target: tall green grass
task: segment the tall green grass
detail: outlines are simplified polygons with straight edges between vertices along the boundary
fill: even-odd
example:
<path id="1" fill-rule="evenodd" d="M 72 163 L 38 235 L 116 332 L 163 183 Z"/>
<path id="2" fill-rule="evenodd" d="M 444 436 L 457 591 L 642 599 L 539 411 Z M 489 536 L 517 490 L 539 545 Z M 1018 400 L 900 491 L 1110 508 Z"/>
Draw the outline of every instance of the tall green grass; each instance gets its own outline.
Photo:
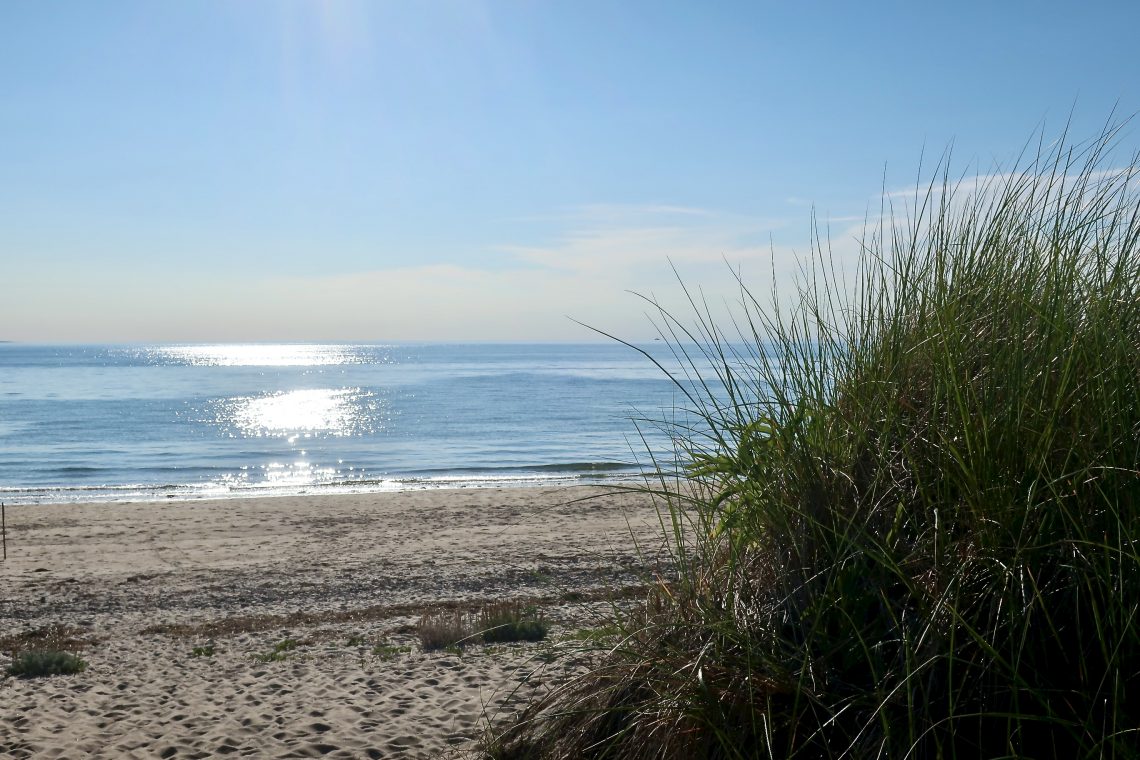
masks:
<path id="1" fill-rule="evenodd" d="M 651 486 L 667 509 L 680 579 L 653 594 L 602 667 L 524 713 L 487 751 L 500 758 L 818 758 L 1139 757 L 1140 751 L 1140 207 L 1135 156 L 1114 165 L 1119 127 L 1088 143 L 1044 146 L 1026 161 L 975 184 L 951 181 L 945 167 L 900 210 L 884 206 L 882 218 L 868 223 L 852 284 L 844 282 L 821 234 L 795 304 L 762 303 L 742 286 L 744 308 L 732 325 L 715 324 L 699 301 L 693 323 L 662 311 L 665 335 L 691 371 L 677 385 L 689 395 L 695 424 L 674 427 L 680 468 L 661 472 Z M 696 373 L 710 359 L 715 377 Z"/>

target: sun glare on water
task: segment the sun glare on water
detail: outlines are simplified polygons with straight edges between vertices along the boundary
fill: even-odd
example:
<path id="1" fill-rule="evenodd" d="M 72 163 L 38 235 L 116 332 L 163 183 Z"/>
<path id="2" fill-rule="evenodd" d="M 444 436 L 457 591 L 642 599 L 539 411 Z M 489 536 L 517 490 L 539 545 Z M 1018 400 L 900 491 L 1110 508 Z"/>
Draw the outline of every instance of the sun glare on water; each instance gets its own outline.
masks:
<path id="1" fill-rule="evenodd" d="M 167 361 L 194 366 L 255 366 L 274 367 L 297 366 L 323 366 L 361 363 L 362 359 L 356 347 L 344 345 L 304 344 L 215 344 L 213 345 L 165 346 L 150 350 L 153 355 Z"/>
<path id="2" fill-rule="evenodd" d="M 262 396 L 229 399 L 219 415 L 220 419 L 234 433 L 247 437 L 286 436 L 292 439 L 317 435 L 347 436 L 366 432 L 374 428 L 378 402 L 371 394 L 358 389 L 307 389 L 283 392 Z"/>

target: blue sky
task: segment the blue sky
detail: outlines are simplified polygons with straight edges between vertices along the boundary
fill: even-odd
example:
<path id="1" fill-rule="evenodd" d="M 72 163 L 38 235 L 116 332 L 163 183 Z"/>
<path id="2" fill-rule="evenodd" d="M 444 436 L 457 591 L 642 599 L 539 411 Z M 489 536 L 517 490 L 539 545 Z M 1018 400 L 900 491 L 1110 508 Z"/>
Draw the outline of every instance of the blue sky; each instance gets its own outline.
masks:
<path id="1" fill-rule="evenodd" d="M 1054 136 L 1073 113 L 1072 136 L 1094 137 L 1114 109 L 1124 117 L 1140 109 L 1140 60 L 1134 55 L 1140 3 L 945 3 L 401 2 L 202 0 L 195 2 L 4 2 L 0 12 L 0 338 L 35 341 L 401 340 L 588 340 L 594 338 L 567 315 L 633 340 L 653 335 L 635 290 L 678 304 L 670 263 L 714 300 L 733 295 L 726 260 L 759 290 L 786 286 L 796 256 L 808 253 L 810 211 L 829 224 L 836 250 L 845 251 L 882 191 L 913 185 L 924 149 L 928 166 L 952 143 L 956 167 L 986 171 L 1010 160 L 1039 126 Z M 1124 142 L 1139 145 L 1133 124 Z"/>

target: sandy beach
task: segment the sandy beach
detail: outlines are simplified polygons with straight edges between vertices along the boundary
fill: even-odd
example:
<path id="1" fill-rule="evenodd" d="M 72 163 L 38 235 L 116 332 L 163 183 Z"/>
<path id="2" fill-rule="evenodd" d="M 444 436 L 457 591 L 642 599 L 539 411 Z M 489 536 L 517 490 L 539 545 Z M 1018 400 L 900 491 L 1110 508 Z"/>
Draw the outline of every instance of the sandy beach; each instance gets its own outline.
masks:
<path id="1" fill-rule="evenodd" d="M 13 649 L 30 648 L 44 635 L 78 651 L 89 667 L 79 674 L 32 679 L 0 678 L 0 757 L 196 758 L 226 755 L 261 757 L 432 757 L 461 755 L 478 737 L 484 716 L 503 720 L 536 690 L 551 689 L 584 664 L 573 634 L 599 624 L 611 598 L 634 598 L 664 562 L 659 515 L 643 496 L 579 488 L 461 489 L 394 493 L 149 503 L 11 506 L 7 507 L 8 557 L 0 566 L 0 671 L 7 671 Z M 422 614 L 516 598 L 539 609 L 551 626 L 546 640 L 534 643 L 474 644 L 460 650 L 422 652 L 416 626 Z"/>

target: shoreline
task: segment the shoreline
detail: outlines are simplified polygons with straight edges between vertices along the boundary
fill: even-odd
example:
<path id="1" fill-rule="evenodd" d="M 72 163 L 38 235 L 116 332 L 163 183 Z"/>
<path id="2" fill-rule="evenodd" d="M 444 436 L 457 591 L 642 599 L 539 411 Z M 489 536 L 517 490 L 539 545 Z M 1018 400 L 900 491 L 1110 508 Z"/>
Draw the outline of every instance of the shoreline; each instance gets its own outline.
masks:
<path id="1" fill-rule="evenodd" d="M 258 486 L 239 491 L 221 492 L 205 490 L 196 491 L 194 484 L 73 486 L 25 487 L 0 489 L 0 500 L 11 506 L 93 505 L 106 504 L 150 504 L 290 498 L 316 498 L 397 494 L 441 490 L 445 491 L 483 489 L 509 490 L 518 489 L 557 489 L 622 487 L 644 483 L 646 475 L 641 469 L 607 476 L 579 474 L 541 478 L 537 476 L 456 478 L 446 480 L 414 477 L 400 478 L 361 484 L 317 484 L 289 487 Z M 97 495 L 66 500 L 55 498 L 57 493 L 86 493 Z"/>
<path id="2" fill-rule="evenodd" d="M 29 680 L 0 679 L 0 754 L 22 757 L 79 749 L 88 756 L 191 757 L 230 752 L 263 756 L 323 754 L 332 757 L 431 757 L 473 746 L 484 717 L 511 711 L 533 691 L 552 688 L 584 665 L 580 656 L 557 656 L 574 650 L 573 632 L 601 624 L 612 600 L 637 593 L 667 559 L 658 514 L 645 494 L 615 493 L 597 485 L 563 487 L 463 488 L 341 495 L 301 495 L 238 499 L 125 502 L 8 505 L 8 561 L 1 564 L 0 641 L 9 650 L 52 626 L 64 631 L 90 666 L 81 674 Z M 551 626 L 545 642 L 467 647 L 461 652 L 421 652 L 415 629 L 421 614 L 441 609 L 473 610 L 486 603 L 514 599 L 536 606 Z M 294 642 L 279 660 L 261 661 L 285 642 Z M 10 664 L 9 652 L 2 651 L 0 670 Z"/>

